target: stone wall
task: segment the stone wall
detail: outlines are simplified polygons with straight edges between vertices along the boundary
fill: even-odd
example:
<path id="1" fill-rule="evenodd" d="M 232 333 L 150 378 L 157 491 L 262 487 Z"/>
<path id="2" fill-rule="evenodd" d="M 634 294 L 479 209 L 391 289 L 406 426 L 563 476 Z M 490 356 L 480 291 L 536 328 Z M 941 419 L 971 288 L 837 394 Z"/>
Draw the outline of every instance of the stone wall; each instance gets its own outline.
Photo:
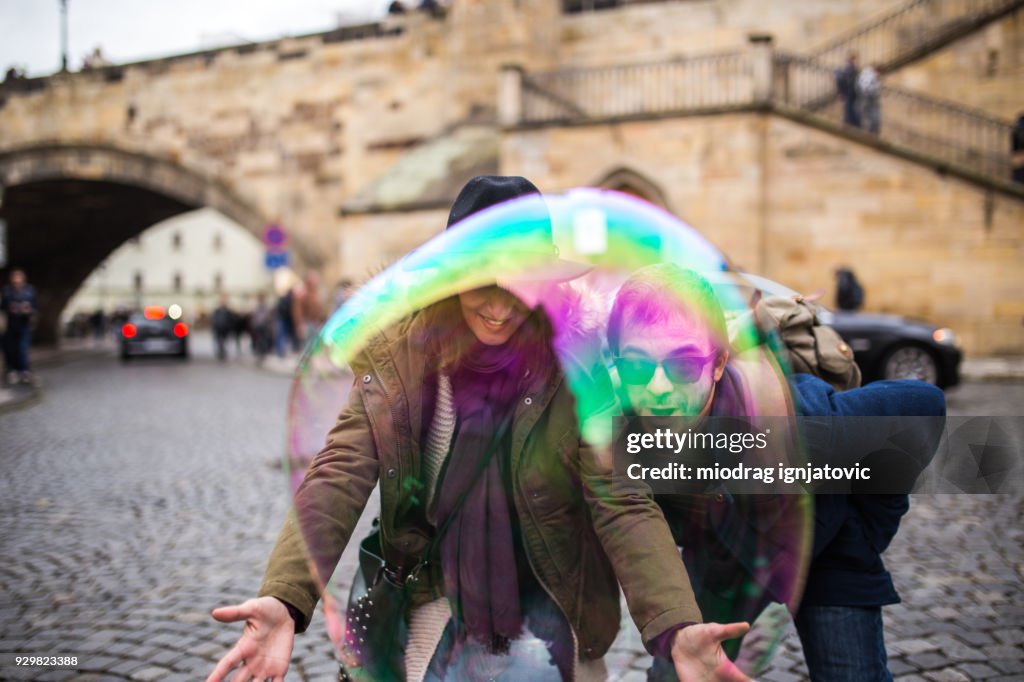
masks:
<path id="1" fill-rule="evenodd" d="M 519 131 L 507 133 L 502 146 L 502 173 L 528 176 L 545 192 L 564 190 L 575 186 L 594 185 L 616 170 L 625 169 L 652 180 L 662 191 L 669 211 L 691 223 L 740 267 L 757 271 L 761 266 L 759 218 L 761 202 L 761 168 L 758 162 L 766 118 L 757 115 L 737 114 Z"/>
<path id="2" fill-rule="evenodd" d="M 765 274 L 802 291 L 824 290 L 830 304 L 834 299 L 832 271 L 839 264 L 852 265 L 866 289 L 866 310 L 906 314 L 955 329 L 969 354 L 1021 353 L 1024 349 L 1024 202 L 993 194 L 961 181 L 781 119 L 772 119 L 765 160 L 767 241 Z"/>
<path id="3" fill-rule="evenodd" d="M 337 248 L 339 270 L 358 283 L 365 281 L 388 266 L 410 251 L 443 231 L 447 221 L 447 209 L 368 214 L 348 215 L 342 219 L 342 233 Z"/>
<path id="4" fill-rule="evenodd" d="M 560 21 L 559 61 L 564 67 L 613 65 L 628 62 L 658 61 L 668 58 L 742 49 L 749 33 L 769 33 L 774 36 L 776 45 L 786 51 L 804 53 L 860 22 L 894 6 L 894 0 L 841 0 L 825 2 L 764 2 L 757 0 L 679 0 L 681 1 L 634 5 L 614 10 L 564 15 Z"/>
<path id="5" fill-rule="evenodd" d="M 652 181 L 665 195 L 669 209 L 700 231 L 739 268 L 759 273 L 803 292 L 823 291 L 829 304 L 834 300 L 832 271 L 841 264 L 853 266 L 867 291 L 866 310 L 909 315 L 956 329 L 969 354 L 1021 353 L 1024 344 L 1024 204 L 877 151 L 780 118 L 757 114 L 730 115 L 508 132 L 502 145 L 502 172 L 529 175 L 545 192 L 594 183 L 617 168 L 627 167 Z"/>

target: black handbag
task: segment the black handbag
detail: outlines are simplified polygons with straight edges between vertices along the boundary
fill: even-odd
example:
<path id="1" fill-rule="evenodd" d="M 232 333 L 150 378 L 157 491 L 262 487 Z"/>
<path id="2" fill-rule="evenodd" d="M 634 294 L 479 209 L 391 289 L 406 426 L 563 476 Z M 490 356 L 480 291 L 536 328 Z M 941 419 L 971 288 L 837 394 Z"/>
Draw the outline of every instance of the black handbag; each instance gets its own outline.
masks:
<path id="1" fill-rule="evenodd" d="M 378 520 L 374 521 L 375 529 L 359 544 L 359 568 L 349 595 L 345 633 L 343 644 L 348 660 L 355 663 L 351 666 L 342 665 L 339 674 L 339 682 L 400 682 L 405 679 L 404 652 L 400 644 L 405 638 L 405 613 L 409 603 L 411 585 L 416 582 L 469 493 L 488 464 L 508 428 L 511 418 L 507 417 L 494 434 L 477 472 L 473 485 L 468 486 L 418 562 L 410 569 L 404 572 L 386 562 L 383 556 Z"/>
<path id="2" fill-rule="evenodd" d="M 427 560 L 423 559 L 404 577 L 386 563 L 383 557 L 379 527 L 375 528 L 359 545 L 359 570 L 350 592 L 346 617 L 344 646 L 350 660 L 356 664 L 350 668 L 342 667 L 339 678 L 342 682 L 350 680 L 370 680 L 382 682 L 397 682 L 404 679 L 404 656 L 399 645 L 403 638 L 404 616 L 409 600 L 407 581 L 414 581 Z"/>

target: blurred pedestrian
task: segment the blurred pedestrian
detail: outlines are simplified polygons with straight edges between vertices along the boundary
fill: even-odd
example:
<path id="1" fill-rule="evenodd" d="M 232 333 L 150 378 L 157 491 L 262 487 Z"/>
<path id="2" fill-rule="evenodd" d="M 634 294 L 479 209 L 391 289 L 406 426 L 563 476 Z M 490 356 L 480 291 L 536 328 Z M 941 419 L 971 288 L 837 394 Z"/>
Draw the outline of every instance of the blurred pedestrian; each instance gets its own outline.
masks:
<path id="1" fill-rule="evenodd" d="M 216 347 L 216 356 L 218 360 L 223 361 L 227 358 L 226 344 L 229 336 L 235 332 L 236 320 L 236 315 L 232 309 L 228 306 L 228 299 L 226 295 L 221 295 L 219 299 L 219 303 L 212 315 L 212 325 Z"/>
<path id="2" fill-rule="evenodd" d="M 869 64 L 861 71 L 856 83 L 857 99 L 859 105 L 860 123 L 864 129 L 876 135 L 880 133 L 880 107 L 881 85 L 880 75 L 874 66 Z"/>
<path id="3" fill-rule="evenodd" d="M 103 308 L 97 308 L 89 317 L 89 325 L 91 329 L 95 345 L 101 345 L 105 336 L 107 328 L 107 318 Z"/>
<path id="4" fill-rule="evenodd" d="M 862 287 L 851 268 L 842 267 L 835 270 L 836 282 L 836 304 L 839 310 L 846 311 L 857 311 L 863 304 L 864 296 L 864 292 Z"/>
<path id="5" fill-rule="evenodd" d="M 123 305 L 118 305 L 112 314 L 110 320 L 110 327 L 115 330 L 115 333 L 121 329 L 123 325 L 127 322 L 130 316 L 128 308 Z"/>
<path id="6" fill-rule="evenodd" d="M 90 315 L 78 310 L 72 316 L 65 326 L 65 337 L 71 339 L 79 338 L 84 339 L 88 338 L 90 326 Z"/>
<path id="7" fill-rule="evenodd" d="M 26 275 L 23 269 L 15 268 L 10 271 L 9 282 L 0 295 L 0 309 L 6 317 L 6 326 L 3 338 L 4 353 L 8 384 L 20 383 L 31 384 L 33 379 L 30 369 L 29 353 L 32 328 L 38 310 L 36 292 L 33 286 L 27 283 Z"/>
<path id="8" fill-rule="evenodd" d="M 294 284 L 289 284 L 287 289 L 279 295 L 274 309 L 275 325 L 275 347 L 278 357 L 284 357 L 288 351 L 298 352 L 301 347 L 294 315 Z"/>
<path id="9" fill-rule="evenodd" d="M 444 8 L 435 0 L 421 0 L 417 6 L 417 10 L 428 14 L 435 18 L 440 18 L 444 16 Z"/>
<path id="10" fill-rule="evenodd" d="M 855 52 L 851 52 L 848 56 L 846 65 L 836 71 L 835 76 L 837 92 L 844 103 L 844 123 L 851 126 L 860 128 L 861 124 L 857 99 L 857 83 L 859 74 L 858 57 Z"/>
<path id="11" fill-rule="evenodd" d="M 83 59 L 83 70 L 99 68 L 109 65 L 109 62 L 106 58 L 103 52 L 102 46 L 98 45 Z"/>
<path id="12" fill-rule="evenodd" d="M 234 341 L 236 356 L 240 358 L 242 354 L 242 337 L 250 334 L 250 322 L 248 313 L 233 311 L 232 325 L 230 333 Z"/>
<path id="13" fill-rule="evenodd" d="M 341 308 L 351 296 L 353 288 L 353 284 L 351 280 L 347 278 L 343 278 L 337 283 L 332 300 L 332 312 Z"/>
<path id="14" fill-rule="evenodd" d="M 315 338 L 326 319 L 326 312 L 321 296 L 319 275 L 314 271 L 309 271 L 301 282 L 296 285 L 293 290 L 293 317 L 298 337 L 301 343 L 308 343 Z"/>
<path id="15" fill-rule="evenodd" d="M 273 345 L 273 312 L 267 302 L 267 295 L 263 292 L 257 293 L 256 305 L 248 317 L 252 351 L 258 363 L 262 363 L 265 357 L 271 352 Z"/>
<path id="16" fill-rule="evenodd" d="M 1012 177 L 1013 182 L 1024 183 L 1024 112 L 1022 112 L 1017 119 L 1016 125 L 1011 134 L 1011 147 L 1012 155 L 1011 159 Z"/>

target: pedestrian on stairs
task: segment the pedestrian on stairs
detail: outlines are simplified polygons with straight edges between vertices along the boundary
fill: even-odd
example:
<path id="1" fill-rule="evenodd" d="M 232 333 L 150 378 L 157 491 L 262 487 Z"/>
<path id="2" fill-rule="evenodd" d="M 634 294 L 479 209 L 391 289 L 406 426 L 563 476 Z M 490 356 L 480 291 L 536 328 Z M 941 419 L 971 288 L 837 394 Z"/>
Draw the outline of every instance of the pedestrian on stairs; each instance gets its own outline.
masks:
<path id="1" fill-rule="evenodd" d="M 857 86 L 858 77 L 860 72 L 858 65 L 858 55 L 852 51 L 848 56 L 846 65 L 835 72 L 837 93 L 844 102 L 844 124 L 856 127 L 861 127 L 860 114 L 858 107 Z"/>
<path id="2" fill-rule="evenodd" d="M 1024 111 L 1018 117 L 1015 128 L 1012 132 L 1011 145 L 1011 155 L 1012 181 L 1019 183 L 1024 183 Z"/>
<path id="3" fill-rule="evenodd" d="M 857 99 L 859 106 L 860 123 L 865 130 L 877 136 L 880 132 L 880 110 L 881 82 L 879 73 L 873 64 L 869 64 L 860 72 L 856 83 Z"/>

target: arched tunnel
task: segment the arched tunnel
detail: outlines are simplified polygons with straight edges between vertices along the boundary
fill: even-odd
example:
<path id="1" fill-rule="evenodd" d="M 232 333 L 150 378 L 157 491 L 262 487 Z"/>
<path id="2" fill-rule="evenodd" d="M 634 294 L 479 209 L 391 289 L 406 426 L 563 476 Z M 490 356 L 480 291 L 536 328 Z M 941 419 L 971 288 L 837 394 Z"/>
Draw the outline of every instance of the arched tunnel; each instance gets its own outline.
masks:
<path id="1" fill-rule="evenodd" d="M 92 271 L 120 245 L 158 222 L 199 206 L 142 187 L 113 182 L 76 179 L 50 179 L 4 187 L 0 215 L 7 223 L 7 266 L 2 273 L 6 284 L 11 267 L 21 267 L 38 293 L 39 318 L 33 339 L 40 344 L 55 343 L 58 337 L 59 316 L 67 302 Z"/>
<path id="2" fill-rule="evenodd" d="M 206 206 L 217 210 L 259 238 L 269 220 L 226 183 L 190 169 L 172 160 L 105 145 L 42 144 L 0 151 L 0 216 L 6 223 L 7 260 L 0 274 L 6 284 L 11 267 L 21 267 L 38 293 L 39 317 L 33 341 L 50 345 L 58 340 L 59 316 L 69 300 L 94 269 L 121 244 L 167 218 Z M 291 233 L 290 242 L 296 265 L 319 267 L 322 260 L 301 235 Z"/>

